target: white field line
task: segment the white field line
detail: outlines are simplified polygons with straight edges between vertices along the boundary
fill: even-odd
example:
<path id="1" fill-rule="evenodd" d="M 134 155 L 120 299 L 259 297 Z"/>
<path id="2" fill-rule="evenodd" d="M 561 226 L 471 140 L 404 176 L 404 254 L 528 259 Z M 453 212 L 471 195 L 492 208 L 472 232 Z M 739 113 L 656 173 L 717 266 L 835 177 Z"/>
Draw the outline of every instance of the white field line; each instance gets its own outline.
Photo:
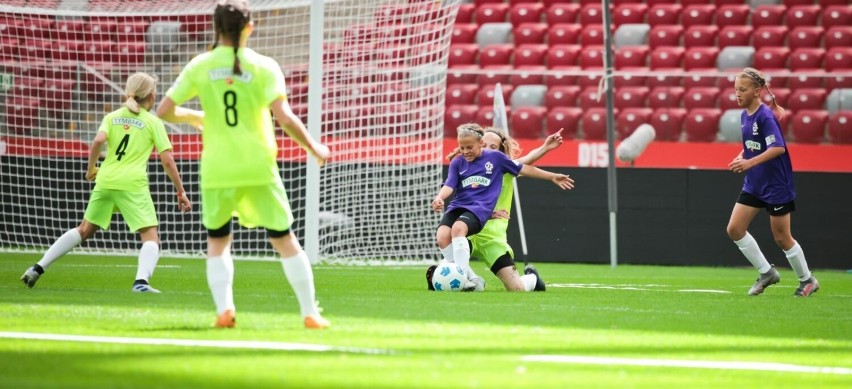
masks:
<path id="1" fill-rule="evenodd" d="M 563 288 L 599 289 L 622 290 L 649 291 L 681 292 L 700 293 L 707 293 L 728 294 L 732 293 L 731 291 L 707 289 L 662 289 L 667 287 L 671 287 L 670 285 L 650 284 L 631 285 L 627 284 L 617 285 L 612 285 L 592 283 L 591 284 L 575 283 L 556 283 L 552 284 L 547 284 L 548 287 Z"/>
<path id="2" fill-rule="evenodd" d="M 93 336 L 64 334 L 13 332 L 0 332 L 0 338 L 69 342 L 118 344 L 193 347 L 223 348 L 232 349 L 243 349 L 289 351 L 328 352 L 383 355 L 394 354 L 393 350 L 334 346 L 313 344 L 260 341 L 218 340 L 184 339 L 146 338 Z"/>
<path id="3" fill-rule="evenodd" d="M 91 267 L 114 268 L 136 268 L 139 266 L 135 265 L 127 264 L 63 264 L 62 267 Z M 182 268 L 178 265 L 159 265 L 155 267 L 158 269 L 163 268 Z"/>
<path id="4" fill-rule="evenodd" d="M 621 366 L 664 367 L 671 367 L 701 369 L 741 370 L 798 373 L 806 373 L 852 375 L 852 368 L 796 365 L 790 364 L 767 362 L 735 361 L 672 360 L 664 359 L 624 358 L 563 355 L 528 355 L 520 357 L 523 362 L 542 362 L 593 365 Z"/>

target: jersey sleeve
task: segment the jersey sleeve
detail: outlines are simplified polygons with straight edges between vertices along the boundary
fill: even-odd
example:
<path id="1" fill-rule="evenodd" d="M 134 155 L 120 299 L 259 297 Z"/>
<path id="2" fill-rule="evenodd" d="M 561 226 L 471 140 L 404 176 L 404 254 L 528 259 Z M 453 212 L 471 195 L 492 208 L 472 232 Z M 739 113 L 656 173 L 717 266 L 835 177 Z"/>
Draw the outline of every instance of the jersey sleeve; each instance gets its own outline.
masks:
<path id="1" fill-rule="evenodd" d="M 164 152 L 173 149 L 171 144 L 164 125 L 162 121 L 156 118 L 152 123 L 153 125 L 152 129 L 154 140 L 154 144 L 156 148 L 158 155 Z"/>
<path id="2" fill-rule="evenodd" d="M 198 95 L 196 87 L 192 84 L 192 74 L 195 68 L 194 61 L 190 61 L 184 68 L 173 84 L 166 93 L 166 96 L 170 98 L 176 105 L 180 105 Z"/>
<path id="3" fill-rule="evenodd" d="M 109 135 L 109 127 L 111 119 L 111 115 L 107 114 L 109 115 L 105 115 L 98 129 L 98 132 L 103 132 Z"/>
<path id="4" fill-rule="evenodd" d="M 501 152 L 499 155 L 498 160 L 502 168 L 505 172 L 514 176 L 518 176 L 523 165 L 523 164 L 517 161 L 513 160 Z"/>
<path id="5" fill-rule="evenodd" d="M 268 71 L 268 79 L 264 86 L 264 100 L 267 106 L 277 99 L 282 97 L 286 102 L 287 96 L 285 79 L 282 71 L 279 65 L 273 59 L 269 59 L 266 63 L 266 67 Z"/>
<path id="6" fill-rule="evenodd" d="M 458 185 L 459 167 L 460 162 L 463 158 L 459 157 L 455 157 L 451 162 L 448 169 L 448 174 L 447 178 L 444 183 L 444 187 L 445 186 L 455 189 Z"/>
<path id="7" fill-rule="evenodd" d="M 772 114 L 762 115 L 758 123 L 758 127 L 761 131 L 767 148 L 772 147 L 786 147 L 785 141 L 781 133 L 778 122 Z"/>

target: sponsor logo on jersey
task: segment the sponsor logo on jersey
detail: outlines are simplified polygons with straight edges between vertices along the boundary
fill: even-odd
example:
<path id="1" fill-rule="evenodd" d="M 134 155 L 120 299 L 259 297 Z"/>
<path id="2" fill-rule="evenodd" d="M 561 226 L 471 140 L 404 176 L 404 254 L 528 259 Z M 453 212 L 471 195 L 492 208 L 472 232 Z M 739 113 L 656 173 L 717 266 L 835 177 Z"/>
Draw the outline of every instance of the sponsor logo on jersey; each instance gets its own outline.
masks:
<path id="1" fill-rule="evenodd" d="M 213 69 L 209 71 L 209 77 L 211 81 L 224 80 L 231 80 L 232 83 L 234 79 L 244 82 L 242 83 L 249 83 L 253 79 L 253 75 L 249 72 L 243 71 L 241 75 L 233 75 L 233 68 L 219 68 L 217 69 Z"/>
<path id="2" fill-rule="evenodd" d="M 465 187 L 478 188 L 480 185 L 485 187 L 490 186 L 491 181 L 489 178 L 480 176 L 474 176 L 466 178 L 462 182 L 462 186 Z"/>
<path id="3" fill-rule="evenodd" d="M 770 135 L 765 138 L 765 144 L 769 145 L 775 143 L 776 137 L 775 139 L 775 135 Z"/>
<path id="4" fill-rule="evenodd" d="M 745 142 L 745 144 L 746 148 L 752 151 L 757 151 L 762 149 L 762 145 L 758 142 L 750 140 L 749 140 Z"/>
<path id="5" fill-rule="evenodd" d="M 141 120 L 133 118 L 117 117 L 112 119 L 112 125 L 119 125 L 123 126 L 126 131 L 130 127 L 134 127 L 138 129 L 142 129 L 146 126 L 145 122 Z"/>

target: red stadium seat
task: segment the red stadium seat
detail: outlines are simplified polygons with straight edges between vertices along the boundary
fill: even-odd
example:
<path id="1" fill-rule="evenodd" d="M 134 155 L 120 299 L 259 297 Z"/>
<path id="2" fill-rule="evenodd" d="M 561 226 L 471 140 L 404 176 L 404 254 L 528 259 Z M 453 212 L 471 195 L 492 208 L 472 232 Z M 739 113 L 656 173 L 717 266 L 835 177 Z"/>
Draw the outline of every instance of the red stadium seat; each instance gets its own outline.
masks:
<path id="1" fill-rule="evenodd" d="M 686 48 L 695 47 L 710 47 L 715 46 L 716 37 L 718 33 L 718 27 L 714 25 L 696 25 L 688 28 L 684 34 L 684 45 Z"/>
<path id="2" fill-rule="evenodd" d="M 736 99 L 736 95 L 731 89 L 721 88 L 719 96 L 719 107 L 723 112 L 727 110 L 734 109 L 741 109 L 737 103 Z"/>
<path id="3" fill-rule="evenodd" d="M 144 62 L 145 51 L 146 47 L 144 41 L 140 42 L 120 42 L 113 46 L 112 60 L 120 64 L 127 65 L 135 65 Z"/>
<path id="4" fill-rule="evenodd" d="M 478 84 L 451 84 L 447 86 L 445 96 L 445 106 L 460 105 L 470 105 L 475 104 L 475 100 L 476 94 L 479 88 Z"/>
<path id="5" fill-rule="evenodd" d="M 650 119 L 650 123 L 655 130 L 656 135 L 654 140 L 661 141 L 679 141 L 681 136 L 684 118 L 686 117 L 687 111 L 682 108 L 657 108 L 654 112 Z"/>
<path id="6" fill-rule="evenodd" d="M 477 56 L 479 52 L 479 46 L 472 43 L 466 44 L 452 44 L 449 51 L 448 66 L 452 68 L 461 65 L 472 65 L 477 63 Z"/>
<path id="7" fill-rule="evenodd" d="M 722 48 L 729 46 L 751 46 L 751 39 L 753 28 L 747 25 L 739 26 L 725 26 L 720 32 L 717 37 L 719 47 Z"/>
<path id="8" fill-rule="evenodd" d="M 31 17 L 25 17 L 21 26 L 20 25 L 22 34 L 23 35 L 19 35 L 25 39 L 52 39 L 51 33 L 54 25 L 54 18 L 35 16 Z"/>
<path id="9" fill-rule="evenodd" d="M 754 67 L 761 70 L 774 69 L 783 69 L 787 68 L 787 61 L 790 54 L 789 48 L 785 47 L 763 47 L 765 48 L 758 49 L 755 54 L 753 63 Z"/>
<path id="10" fill-rule="evenodd" d="M 831 142 L 835 144 L 852 144 L 852 111 L 846 110 L 848 111 L 838 111 L 830 117 L 828 125 L 828 131 Z"/>
<path id="11" fill-rule="evenodd" d="M 847 5 L 834 5 L 826 7 L 822 15 L 822 26 L 827 29 L 834 27 L 843 27 L 852 25 L 852 8 Z"/>
<path id="12" fill-rule="evenodd" d="M 549 68 L 571 66 L 577 66 L 582 46 L 578 45 L 551 45 L 546 56 L 546 62 Z"/>
<path id="13" fill-rule="evenodd" d="M 12 38 L 2 37 L 0 40 L 0 61 L 20 61 L 19 50 L 19 44 L 18 39 Z"/>
<path id="14" fill-rule="evenodd" d="M 616 119 L 616 126 L 615 130 L 619 139 L 623 139 L 633 133 L 637 127 L 643 124 L 647 124 L 650 122 L 653 110 L 649 108 L 627 108 L 623 109 L 619 109 Z"/>
<path id="15" fill-rule="evenodd" d="M 6 107 L 6 124 L 12 132 L 21 135 L 28 135 L 38 127 L 38 113 L 41 103 L 39 99 L 14 95 L 7 98 L 5 103 Z"/>
<path id="16" fill-rule="evenodd" d="M 547 10 L 546 17 L 547 23 L 551 25 L 560 24 L 570 24 L 577 23 L 577 16 L 580 11 L 580 4 L 574 3 L 554 3 Z"/>
<path id="17" fill-rule="evenodd" d="M 510 75 L 509 83 L 514 86 L 527 85 L 542 85 L 545 83 L 543 73 L 547 71 L 546 65 L 523 65 L 521 66 L 516 66 L 516 70 L 520 72 L 520 73 Z"/>
<path id="18" fill-rule="evenodd" d="M 627 74 L 617 75 L 614 78 L 614 85 L 616 88 L 633 86 L 640 86 L 645 87 L 648 83 L 648 76 L 632 74 L 629 72 L 644 73 L 651 71 L 648 67 L 642 66 L 644 67 L 625 67 L 618 69 Z"/>
<path id="19" fill-rule="evenodd" d="M 584 109 L 584 113 L 580 121 L 584 139 L 589 140 L 601 140 L 606 139 L 606 108 L 594 108 L 592 109 Z"/>
<path id="20" fill-rule="evenodd" d="M 646 105 L 646 100 L 648 99 L 649 91 L 648 87 L 624 87 L 618 88 L 614 91 L 614 106 L 619 109 L 626 108 L 644 108 Z"/>
<path id="21" fill-rule="evenodd" d="M 582 88 L 593 87 L 597 88 L 600 85 L 601 75 L 603 72 L 603 68 L 590 68 L 586 70 L 594 73 L 590 75 L 579 76 L 577 80 L 577 84 Z"/>
<path id="22" fill-rule="evenodd" d="M 550 25 L 550 29 L 547 33 L 547 43 L 552 46 L 559 44 L 578 44 L 582 29 L 582 25 L 578 24 L 556 24 L 554 25 Z"/>
<path id="23" fill-rule="evenodd" d="M 119 42 L 123 42 L 127 41 L 132 42 L 145 42 L 145 36 L 148 26 L 148 22 L 141 20 L 135 20 L 133 21 L 126 21 L 116 25 L 114 37 Z"/>
<path id="24" fill-rule="evenodd" d="M 464 3 L 459 6 L 459 7 L 455 21 L 456 24 L 461 24 L 472 23 L 476 9 L 476 4 Z"/>
<path id="25" fill-rule="evenodd" d="M 716 9 L 715 5 L 705 4 L 698 5 L 689 5 L 684 7 L 681 16 L 681 24 L 686 28 L 698 25 L 712 25 L 714 16 Z"/>
<path id="26" fill-rule="evenodd" d="M 650 67 L 652 70 L 680 68 L 682 63 L 685 51 L 682 47 L 673 47 L 665 46 L 663 47 L 658 47 L 653 50 L 650 55 Z"/>
<path id="27" fill-rule="evenodd" d="M 484 67 L 485 73 L 480 75 L 478 79 L 478 83 L 480 86 L 487 85 L 493 85 L 499 83 L 502 85 L 510 85 L 510 77 L 509 73 L 514 69 L 511 65 L 494 65 Z"/>
<path id="28" fill-rule="evenodd" d="M 823 109 L 824 107 L 825 101 L 827 94 L 826 90 L 821 88 L 805 88 L 794 90 L 793 96 L 788 99 L 787 103 L 790 109 L 795 112 L 802 110 L 808 110 Z"/>
<path id="29" fill-rule="evenodd" d="M 647 84 L 649 88 L 653 89 L 659 87 L 679 87 L 683 85 L 682 78 L 684 77 L 676 76 L 656 75 L 648 78 Z M 660 68 L 656 71 L 663 71 L 668 70 L 676 72 L 683 70 L 680 68 Z"/>
<path id="30" fill-rule="evenodd" d="M 453 31 L 451 39 L 451 44 L 471 44 L 475 43 L 476 34 L 479 27 L 479 25 L 474 23 L 463 23 L 465 24 L 456 23 L 453 27 Z"/>
<path id="31" fill-rule="evenodd" d="M 53 38 L 59 40 L 83 40 L 84 36 L 83 32 L 86 24 L 84 20 L 80 19 L 63 19 L 55 21 Z"/>
<path id="32" fill-rule="evenodd" d="M 581 68 L 586 69 L 595 68 L 599 68 L 603 67 L 603 50 L 602 46 L 595 45 L 591 46 L 585 46 L 581 51 L 579 59 L 579 64 Z"/>
<path id="33" fill-rule="evenodd" d="M 475 13 L 475 22 L 480 25 L 486 23 L 502 23 L 507 21 L 507 17 L 509 10 L 509 4 L 499 3 L 489 3 L 487 4 L 483 4 L 477 7 Z"/>
<path id="34" fill-rule="evenodd" d="M 603 17 L 602 6 L 600 2 L 595 2 L 597 3 L 592 3 L 583 5 L 578 15 L 578 22 L 583 25 L 590 25 L 603 24 Z"/>
<path id="35" fill-rule="evenodd" d="M 852 26 L 837 26 L 835 27 L 831 27 L 826 33 L 824 37 L 826 50 L 838 47 L 852 47 Z"/>
<path id="36" fill-rule="evenodd" d="M 658 109 L 663 108 L 674 108 L 681 107 L 685 90 L 683 87 L 656 87 L 651 90 L 648 96 L 648 104 L 650 108 Z"/>
<path id="37" fill-rule="evenodd" d="M 513 37 L 515 45 L 532 44 L 543 44 L 548 33 L 548 25 L 544 23 L 524 23 L 513 29 Z"/>
<path id="38" fill-rule="evenodd" d="M 835 89 L 842 88 L 852 88 L 852 77 L 834 76 L 829 76 L 825 81 L 825 85 L 826 89 L 830 91 Z"/>
<path id="39" fill-rule="evenodd" d="M 714 76 L 696 74 L 692 74 L 683 78 L 683 87 L 687 89 L 695 87 L 717 87 L 719 84 L 719 78 Z M 691 70 L 698 73 L 702 72 L 714 72 L 718 71 L 714 68 L 696 68 Z M 729 85 L 733 85 L 732 81 Z"/>
<path id="40" fill-rule="evenodd" d="M 839 71 L 848 71 L 852 70 L 852 47 L 836 47 L 828 50 L 825 55 L 824 62 L 826 70 L 830 72 Z"/>
<path id="41" fill-rule="evenodd" d="M 113 39 L 113 35 L 116 29 L 116 22 L 109 18 L 91 18 L 84 26 L 83 33 L 85 41 L 105 41 Z"/>
<path id="42" fill-rule="evenodd" d="M 654 5 L 651 5 L 647 15 L 647 23 L 653 27 L 661 25 L 678 25 L 682 10 L 682 6 L 679 4 L 658 4 Z"/>
<path id="43" fill-rule="evenodd" d="M 783 107 L 788 107 L 788 101 L 792 91 L 788 88 L 778 87 L 771 87 L 772 94 L 775 96 L 775 99 L 778 104 Z M 764 93 L 763 98 L 764 103 L 771 104 L 772 98 L 768 93 Z"/>
<path id="44" fill-rule="evenodd" d="M 456 130 L 459 125 L 467 123 L 475 122 L 476 118 L 476 113 L 479 108 L 477 105 L 457 105 L 448 107 L 445 112 L 444 125 L 444 137 L 455 137 L 457 134 Z"/>
<path id="45" fill-rule="evenodd" d="M 715 47 L 694 47 L 687 50 L 684 56 L 684 67 L 686 70 L 703 69 L 715 69 L 716 65 L 716 60 L 719 53 L 719 49 Z"/>
<path id="46" fill-rule="evenodd" d="M 507 65 L 511 64 L 512 54 L 514 50 L 514 46 L 510 44 L 494 44 L 483 47 L 480 53 L 479 58 L 480 66 L 485 67 L 497 65 Z"/>
<path id="47" fill-rule="evenodd" d="M 63 111 L 71 108 L 73 90 L 75 86 L 75 82 L 71 80 L 55 79 L 49 79 L 51 80 L 46 80 L 43 87 L 45 91 L 44 102 L 44 106 L 50 110 L 58 110 Z"/>
<path id="48" fill-rule="evenodd" d="M 12 95 L 18 97 L 37 98 L 44 97 L 41 95 L 42 89 L 43 79 L 39 77 L 33 77 L 24 76 L 20 77 L 16 77 L 12 89 Z"/>
<path id="49" fill-rule="evenodd" d="M 719 88 L 713 87 L 694 87 L 686 90 L 684 97 L 684 107 L 688 109 L 705 108 L 714 108 L 718 106 L 717 102 L 719 93 Z"/>
<path id="50" fill-rule="evenodd" d="M 476 95 L 476 101 L 480 107 L 493 107 L 493 105 L 495 86 L 493 85 L 480 86 Z M 505 85 L 501 84 L 501 90 L 503 97 L 504 103 L 508 104 L 510 96 L 515 87 L 511 85 Z"/>
<path id="51" fill-rule="evenodd" d="M 802 89 L 823 88 L 825 79 L 823 69 L 811 68 L 809 69 L 800 69 L 792 74 L 787 80 L 786 86 L 794 91 Z"/>
<path id="52" fill-rule="evenodd" d="M 570 86 L 556 86 L 548 88 L 548 89 L 545 95 L 545 105 L 548 109 L 552 109 L 560 107 L 577 107 L 577 98 L 581 91 L 579 87 L 575 85 Z"/>
<path id="53" fill-rule="evenodd" d="M 55 60 L 66 61 L 78 61 L 81 57 L 81 53 L 84 46 L 83 41 L 77 40 L 53 40 L 53 57 Z"/>
<path id="54" fill-rule="evenodd" d="M 751 18 L 751 24 L 756 28 L 767 26 L 778 26 L 783 24 L 785 13 L 786 15 L 787 9 L 785 5 L 759 5 L 753 10 Z"/>
<path id="55" fill-rule="evenodd" d="M 526 66 L 544 66 L 549 47 L 544 44 L 524 44 L 522 45 L 516 45 L 514 52 L 514 63 L 515 67 Z"/>
<path id="56" fill-rule="evenodd" d="M 786 23 L 789 28 L 792 29 L 799 26 L 813 26 L 817 25 L 821 19 L 820 14 L 821 10 L 819 5 L 812 5 L 797 5 L 788 8 L 786 16 Z"/>
<path id="57" fill-rule="evenodd" d="M 614 62 L 617 69 L 628 67 L 643 67 L 647 66 L 647 61 L 649 50 L 648 46 L 625 46 L 615 50 L 615 57 Z"/>
<path id="58" fill-rule="evenodd" d="M 599 97 L 598 90 L 598 86 L 589 86 L 582 89 L 578 99 L 578 104 L 582 110 L 587 110 L 593 108 L 601 108 L 605 107 L 605 99 L 603 95 Z"/>
<path id="59" fill-rule="evenodd" d="M 685 140 L 689 142 L 711 142 L 715 141 L 719 126 L 719 119 L 721 116 L 721 111 L 716 108 L 697 108 L 689 110 L 684 120 L 684 132 Z"/>
<path id="60" fill-rule="evenodd" d="M 452 66 L 447 72 L 447 84 L 465 84 L 478 83 L 478 74 L 470 74 L 469 72 L 479 70 L 479 66 L 474 64 L 475 65 L 460 65 Z"/>
<path id="61" fill-rule="evenodd" d="M 716 10 L 716 24 L 721 27 L 739 25 L 746 25 L 751 11 L 749 6 L 740 2 L 739 4 L 726 4 L 720 6 L 717 0 L 716 5 L 720 7 Z"/>
<path id="62" fill-rule="evenodd" d="M 819 26 L 800 26 L 792 29 L 788 35 L 788 45 L 792 51 L 798 48 L 818 47 L 822 47 L 822 38 L 824 34 L 824 29 Z"/>
<path id="63" fill-rule="evenodd" d="M 545 83 L 547 87 L 563 86 L 567 85 L 572 86 L 577 86 L 579 77 L 575 74 L 570 74 L 580 72 L 582 70 L 577 66 L 549 66 L 549 69 L 558 73 L 545 77 Z"/>
<path id="64" fill-rule="evenodd" d="M 790 69 L 794 71 L 805 69 L 821 69 L 824 57 L 825 57 L 825 50 L 821 48 L 799 48 L 792 52 L 789 60 L 790 62 Z"/>
<path id="65" fill-rule="evenodd" d="M 657 25 L 652 28 L 649 34 L 648 43 L 652 50 L 661 46 L 681 46 L 681 41 L 684 31 L 683 27 L 679 25 Z"/>
<path id="66" fill-rule="evenodd" d="M 581 32 L 581 42 L 584 46 L 597 45 L 602 45 L 604 37 L 603 26 L 598 24 L 591 24 L 585 26 Z"/>
<path id="67" fill-rule="evenodd" d="M 627 3 L 623 4 L 618 4 L 615 9 L 612 15 L 612 23 L 617 26 L 624 24 L 632 24 L 645 23 L 645 20 L 648 9 L 648 5 L 641 3 Z"/>
<path id="68" fill-rule="evenodd" d="M 754 47 L 758 50 L 765 47 L 780 47 L 784 46 L 788 35 L 788 28 L 785 26 L 763 26 L 756 29 L 753 34 L 752 41 Z"/>
<path id="69" fill-rule="evenodd" d="M 563 130 L 562 135 L 564 138 L 569 139 L 576 137 L 579 125 L 579 121 L 583 114 L 583 110 L 575 107 L 554 107 L 549 110 L 546 119 L 546 134 L 552 134 L 561 129 Z"/>
<path id="70" fill-rule="evenodd" d="M 20 47 L 18 52 L 21 57 L 26 60 L 47 60 L 52 59 L 53 53 L 53 42 L 49 39 L 38 39 L 35 38 L 31 39 L 26 39 Z"/>
<path id="71" fill-rule="evenodd" d="M 791 127 L 791 140 L 796 143 L 821 143 L 824 139 L 826 124 L 828 120 L 828 112 L 824 110 L 819 109 L 817 110 L 805 110 L 795 111 L 792 118 Z"/>
<path id="72" fill-rule="evenodd" d="M 540 3 L 529 2 L 527 3 L 521 3 L 512 5 L 509 15 L 509 20 L 514 26 L 518 26 L 524 23 L 538 23 L 542 21 L 542 16 L 545 14 L 544 5 Z"/>
<path id="73" fill-rule="evenodd" d="M 514 138 L 529 139 L 535 139 L 543 137 L 544 125 L 544 120 L 548 110 L 544 107 L 521 107 L 512 110 L 510 121 L 510 128 Z"/>

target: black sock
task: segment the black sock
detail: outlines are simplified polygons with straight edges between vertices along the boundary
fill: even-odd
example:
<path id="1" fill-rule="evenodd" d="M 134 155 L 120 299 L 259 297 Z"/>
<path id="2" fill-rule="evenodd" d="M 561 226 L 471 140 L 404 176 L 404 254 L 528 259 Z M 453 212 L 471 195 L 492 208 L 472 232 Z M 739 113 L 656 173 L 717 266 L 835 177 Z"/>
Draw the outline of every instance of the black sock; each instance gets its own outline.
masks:
<path id="1" fill-rule="evenodd" d="M 148 285 L 148 282 L 146 280 L 138 279 L 136 281 L 135 279 L 134 285 L 140 285 L 138 284 Z"/>
<path id="2" fill-rule="evenodd" d="M 40 275 L 44 273 L 44 269 L 38 264 L 34 264 L 32 267 L 34 271 L 38 273 Z"/>

